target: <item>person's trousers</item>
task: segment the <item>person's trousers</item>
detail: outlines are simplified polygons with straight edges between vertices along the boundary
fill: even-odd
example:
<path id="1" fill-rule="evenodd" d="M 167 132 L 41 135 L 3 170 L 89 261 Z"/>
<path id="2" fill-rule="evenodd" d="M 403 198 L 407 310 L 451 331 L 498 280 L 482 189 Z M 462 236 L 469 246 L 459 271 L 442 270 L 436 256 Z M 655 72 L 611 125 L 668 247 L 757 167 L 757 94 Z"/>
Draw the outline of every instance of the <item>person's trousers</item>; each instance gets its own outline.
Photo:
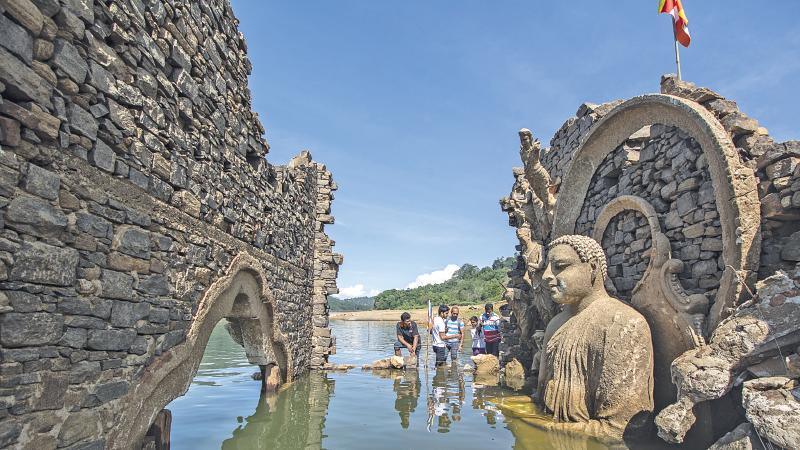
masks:
<path id="1" fill-rule="evenodd" d="M 486 352 L 487 354 L 491 354 L 499 358 L 499 349 L 500 341 L 496 341 L 498 342 L 486 342 Z"/>
<path id="2" fill-rule="evenodd" d="M 458 355 L 460 343 L 459 342 L 455 342 L 451 343 L 449 341 L 446 345 L 447 350 L 449 353 L 451 358 L 451 362 L 455 362 L 458 361 Z"/>
<path id="3" fill-rule="evenodd" d="M 447 347 L 443 346 L 432 346 L 435 353 L 435 357 L 436 365 L 440 365 L 446 363 L 447 357 Z"/>

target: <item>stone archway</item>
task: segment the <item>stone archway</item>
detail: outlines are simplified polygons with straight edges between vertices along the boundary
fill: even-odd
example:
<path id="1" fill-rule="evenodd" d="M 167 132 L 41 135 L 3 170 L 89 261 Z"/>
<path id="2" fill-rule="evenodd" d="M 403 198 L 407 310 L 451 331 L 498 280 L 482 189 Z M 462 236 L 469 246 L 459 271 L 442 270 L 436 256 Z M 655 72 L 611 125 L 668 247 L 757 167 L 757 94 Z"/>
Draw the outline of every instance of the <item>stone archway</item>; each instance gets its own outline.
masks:
<path id="1" fill-rule="evenodd" d="M 741 163 L 730 137 L 716 118 L 699 104 L 674 96 L 658 94 L 650 94 L 631 99 L 617 106 L 593 126 L 577 149 L 563 182 L 556 207 L 552 238 L 573 233 L 593 175 L 605 157 L 635 132 L 645 126 L 658 123 L 677 127 L 687 133 L 699 143 L 707 160 L 722 226 L 722 253 L 725 267 L 717 294 L 708 319 L 708 330 L 713 330 L 730 309 L 741 300 L 745 289 L 740 279 L 752 281 L 758 266 L 760 249 L 760 205 L 755 177 L 752 170 Z"/>
<path id="2" fill-rule="evenodd" d="M 290 380 L 293 363 L 286 338 L 273 323 L 274 317 L 274 300 L 267 287 L 266 280 L 257 260 L 246 254 L 240 254 L 232 262 L 226 275 L 210 286 L 200 303 L 197 312 L 184 342 L 165 352 L 149 365 L 136 385 L 121 403 L 125 407 L 118 421 L 127 425 L 116 428 L 108 440 L 109 449 L 135 448 L 139 444 L 156 416 L 169 402 L 186 393 L 199 365 L 212 330 L 220 320 L 227 317 L 238 331 L 248 359 L 251 363 L 261 365 L 277 365 L 285 382 Z"/>

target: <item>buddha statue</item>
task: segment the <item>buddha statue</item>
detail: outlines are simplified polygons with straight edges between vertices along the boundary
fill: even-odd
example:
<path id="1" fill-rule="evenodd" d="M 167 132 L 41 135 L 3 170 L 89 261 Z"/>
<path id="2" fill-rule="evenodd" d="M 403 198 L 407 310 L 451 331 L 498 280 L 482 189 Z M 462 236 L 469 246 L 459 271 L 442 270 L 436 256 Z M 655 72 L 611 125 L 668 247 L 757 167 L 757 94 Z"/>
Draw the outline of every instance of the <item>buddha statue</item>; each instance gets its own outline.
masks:
<path id="1" fill-rule="evenodd" d="M 619 441 L 624 437 L 640 435 L 649 430 L 653 408 L 653 352 L 650 330 L 644 317 L 630 306 L 609 296 L 604 286 L 606 275 L 606 259 L 601 246 L 592 238 L 576 235 L 561 236 L 549 243 L 547 261 L 542 278 L 553 299 L 563 309 L 546 326 L 541 357 L 536 401 L 554 421 L 534 424 L 554 431 L 575 432 L 586 434 L 609 441 Z"/>

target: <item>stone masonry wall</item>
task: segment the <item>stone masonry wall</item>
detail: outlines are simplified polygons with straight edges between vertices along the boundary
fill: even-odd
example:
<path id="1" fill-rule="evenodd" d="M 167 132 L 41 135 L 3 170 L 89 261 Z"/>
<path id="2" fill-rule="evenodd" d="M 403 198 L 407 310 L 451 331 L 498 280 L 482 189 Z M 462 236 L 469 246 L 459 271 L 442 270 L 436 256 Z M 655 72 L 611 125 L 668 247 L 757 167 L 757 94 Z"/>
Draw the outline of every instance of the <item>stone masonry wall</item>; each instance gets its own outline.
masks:
<path id="1" fill-rule="evenodd" d="M 711 178 L 701 149 L 696 141 L 677 128 L 657 124 L 645 128 L 609 154 L 597 169 L 590 185 L 576 229 L 579 234 L 589 234 L 602 207 L 620 195 L 636 195 L 651 203 L 661 219 L 662 230 L 670 240 L 673 255 L 684 262 L 684 271 L 678 275 L 685 289 L 692 293 L 704 293 L 713 301 L 723 269 L 721 231 Z M 613 242 L 604 241 L 604 245 L 609 263 L 609 273 L 620 293 L 630 292 L 646 268 L 640 255 L 650 249 L 649 228 L 642 215 L 639 221 L 629 214 L 622 222 Z M 636 232 L 626 238 L 625 231 Z"/>
<path id="2" fill-rule="evenodd" d="M 324 361 L 331 348 L 327 319 L 326 295 L 336 292 L 335 277 L 342 256 L 333 253 L 323 225 L 333 223 L 330 206 L 336 186 L 326 168 L 303 153 L 285 167 L 270 165 L 264 157 L 268 150 L 259 119 L 251 110 L 245 42 L 227 0 L 187 2 L 168 0 L 0 0 L 0 431 L 0 448 L 104 448 L 109 430 L 114 427 L 120 401 L 159 355 L 183 341 L 205 291 L 224 274 L 234 256 L 244 252 L 259 260 L 274 303 L 274 322 L 287 339 L 295 376 Z"/>

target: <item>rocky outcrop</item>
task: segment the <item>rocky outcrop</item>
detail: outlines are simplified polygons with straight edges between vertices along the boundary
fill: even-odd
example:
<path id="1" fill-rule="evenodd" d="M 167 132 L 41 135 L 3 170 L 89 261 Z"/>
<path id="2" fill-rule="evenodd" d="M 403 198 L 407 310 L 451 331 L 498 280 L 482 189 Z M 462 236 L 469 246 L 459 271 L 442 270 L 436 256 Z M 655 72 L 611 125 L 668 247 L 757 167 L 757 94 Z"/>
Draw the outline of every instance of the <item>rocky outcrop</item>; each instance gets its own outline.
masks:
<path id="1" fill-rule="evenodd" d="M 742 399 L 747 418 L 754 426 L 758 434 L 768 440 L 773 444 L 786 449 L 800 448 L 800 393 L 800 381 L 781 377 L 766 377 L 747 381 L 743 384 Z"/>
<path id="2" fill-rule="evenodd" d="M 764 447 L 754 429 L 752 424 L 748 423 L 743 423 L 738 426 L 732 431 L 727 433 L 711 446 L 708 450 L 764 450 Z"/>
<path id="3" fill-rule="evenodd" d="M 773 375 L 759 371 L 764 369 L 763 363 L 777 355 L 783 361 L 786 355 L 791 355 L 800 343 L 800 328 L 796 320 L 800 315 L 800 272 L 795 272 L 793 278 L 781 272 L 757 283 L 756 300 L 738 310 L 715 330 L 708 345 L 691 350 L 676 358 L 672 365 L 672 378 L 678 389 L 678 401 L 664 409 L 657 417 L 656 422 L 661 437 L 670 442 L 682 442 L 684 436 L 694 423 L 693 407 L 699 403 L 723 397 L 748 374 Z M 788 363 L 779 360 L 778 373 L 787 374 Z"/>
<path id="4" fill-rule="evenodd" d="M 485 376 L 498 374 L 500 370 L 499 360 L 494 355 L 486 354 L 478 354 L 470 357 L 475 366 L 474 372 L 476 376 L 481 375 Z"/>

